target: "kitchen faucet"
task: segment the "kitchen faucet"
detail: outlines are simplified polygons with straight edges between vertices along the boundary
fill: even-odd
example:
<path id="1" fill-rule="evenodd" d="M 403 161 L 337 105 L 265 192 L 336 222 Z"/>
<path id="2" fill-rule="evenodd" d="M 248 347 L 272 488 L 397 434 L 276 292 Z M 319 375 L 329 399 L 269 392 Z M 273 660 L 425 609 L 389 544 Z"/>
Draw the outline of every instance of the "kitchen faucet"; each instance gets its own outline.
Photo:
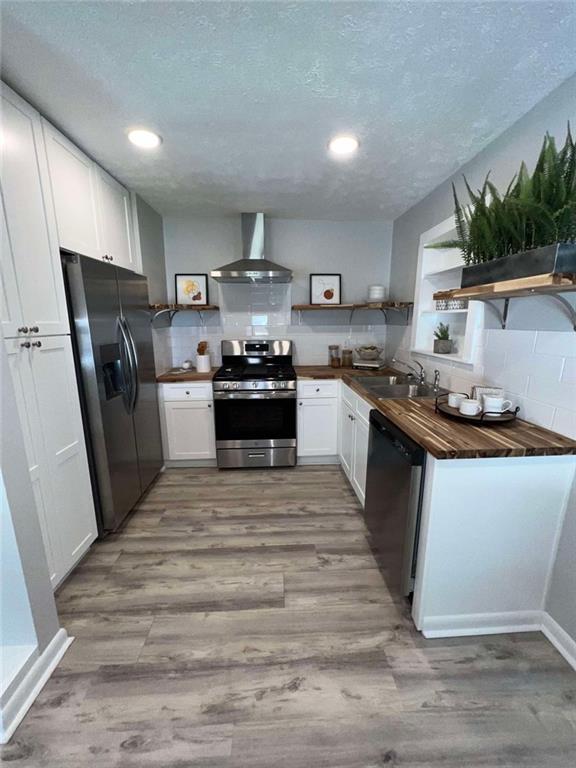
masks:
<path id="1" fill-rule="evenodd" d="M 401 365 L 405 367 L 413 373 L 419 380 L 420 385 L 426 384 L 426 373 L 424 367 L 417 361 L 413 361 L 419 366 L 419 370 L 412 365 L 404 362 L 395 358 L 391 359 L 392 364 Z"/>

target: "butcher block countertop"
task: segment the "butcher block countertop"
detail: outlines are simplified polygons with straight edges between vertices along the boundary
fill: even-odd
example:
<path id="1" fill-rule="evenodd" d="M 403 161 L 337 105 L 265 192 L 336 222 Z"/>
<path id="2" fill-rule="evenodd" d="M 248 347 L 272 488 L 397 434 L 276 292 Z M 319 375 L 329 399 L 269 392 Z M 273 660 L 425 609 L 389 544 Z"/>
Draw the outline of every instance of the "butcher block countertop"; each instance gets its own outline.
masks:
<path id="1" fill-rule="evenodd" d="M 500 427 L 483 427 L 450 419 L 434 412 L 434 400 L 421 398 L 415 399 L 379 400 L 357 381 L 358 377 L 388 375 L 398 373 L 390 368 L 375 372 L 346 368 L 334 369 L 326 365 L 311 366 L 295 366 L 298 378 L 322 380 L 341 379 L 435 458 L 444 459 L 569 455 L 576 455 L 576 442 L 559 434 L 520 419 Z M 194 370 L 181 371 L 176 368 L 156 377 L 159 383 L 211 381 L 216 368 L 208 373 L 199 373 Z"/>
<path id="2" fill-rule="evenodd" d="M 353 378 L 344 376 L 344 382 L 373 405 L 381 413 L 435 458 L 444 459 L 569 455 L 576 455 L 576 441 L 564 436 L 520 419 L 502 426 L 484 427 L 451 419 L 436 413 L 434 399 L 424 398 L 378 400 Z"/>
<path id="3" fill-rule="evenodd" d="M 361 376 L 376 376 L 384 374 L 393 374 L 398 372 L 388 369 L 382 369 L 376 372 L 347 368 L 334 369 L 327 365 L 317 365 L 315 366 L 295 366 L 296 373 L 298 378 L 323 379 L 327 380 L 332 379 L 342 379 L 345 375 L 350 377 Z M 218 369 L 216 366 L 210 373 L 198 373 L 195 369 L 182 371 L 181 369 L 172 369 L 156 377 L 158 383 L 169 383 L 203 381 L 211 381 L 214 374 Z"/>

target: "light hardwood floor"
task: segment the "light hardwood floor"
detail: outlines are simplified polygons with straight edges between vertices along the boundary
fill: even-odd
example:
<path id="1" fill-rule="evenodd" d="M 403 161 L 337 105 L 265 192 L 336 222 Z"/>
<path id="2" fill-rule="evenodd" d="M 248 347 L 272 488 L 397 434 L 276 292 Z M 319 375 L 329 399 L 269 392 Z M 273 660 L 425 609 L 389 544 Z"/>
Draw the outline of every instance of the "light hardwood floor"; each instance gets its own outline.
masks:
<path id="1" fill-rule="evenodd" d="M 474 768 L 573 768 L 576 764 L 576 674 L 540 634 L 426 641 L 413 628 L 407 606 L 390 595 L 367 543 L 359 506 L 339 468 L 305 468 L 270 471 L 171 470 L 162 475 L 122 532 L 98 543 L 57 595 L 62 622 L 76 639 L 1 757 L 18 768 L 183 768 L 213 765 L 228 768 L 376 768 L 380 766 Z"/>

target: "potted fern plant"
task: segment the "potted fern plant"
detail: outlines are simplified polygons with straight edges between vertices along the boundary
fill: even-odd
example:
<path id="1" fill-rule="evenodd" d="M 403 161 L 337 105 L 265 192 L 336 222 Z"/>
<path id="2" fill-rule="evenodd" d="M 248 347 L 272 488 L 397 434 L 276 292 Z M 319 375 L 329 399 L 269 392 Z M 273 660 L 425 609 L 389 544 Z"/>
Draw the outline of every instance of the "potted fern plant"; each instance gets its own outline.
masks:
<path id="1" fill-rule="evenodd" d="M 450 337 L 450 329 L 448 324 L 440 323 L 434 333 L 435 340 L 434 338 L 433 352 L 441 354 L 451 354 L 453 351 L 453 341 Z"/>
<path id="2" fill-rule="evenodd" d="M 563 148 L 558 151 L 554 138 L 546 134 L 534 171 L 530 174 L 524 162 L 502 195 L 487 176 L 481 189 L 475 193 L 464 179 L 471 206 L 465 207 L 460 202 L 453 184 L 457 239 L 435 244 L 431 247 L 460 249 L 465 266 L 462 272 L 461 288 L 542 274 L 576 274 L 576 147 L 569 126 Z"/>

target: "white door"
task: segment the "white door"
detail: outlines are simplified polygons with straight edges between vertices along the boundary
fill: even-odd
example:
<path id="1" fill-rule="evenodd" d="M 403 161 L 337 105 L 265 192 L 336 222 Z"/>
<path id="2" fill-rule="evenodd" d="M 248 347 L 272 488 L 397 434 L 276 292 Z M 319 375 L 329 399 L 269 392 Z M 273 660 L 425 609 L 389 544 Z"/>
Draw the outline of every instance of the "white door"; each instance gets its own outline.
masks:
<path id="1" fill-rule="evenodd" d="M 28 326 L 34 335 L 61 334 L 69 332 L 69 328 L 54 212 L 50 193 L 46 159 L 39 114 L 9 89 L 2 85 L 1 133 L 2 137 L 0 171 L 3 210 L 1 267 L 3 290 L 3 328 L 6 336 L 16 336 L 20 327 Z"/>
<path id="2" fill-rule="evenodd" d="M 336 456 L 338 452 L 338 398 L 305 398 L 298 401 L 297 447 L 298 456 L 304 457 L 309 456 Z"/>
<path id="3" fill-rule="evenodd" d="M 354 454 L 352 475 L 351 480 L 355 491 L 362 505 L 364 505 L 365 497 L 366 477 L 368 453 L 369 435 L 369 424 L 356 416 L 354 424 L 355 428 L 354 445 Z"/>
<path id="4" fill-rule="evenodd" d="M 50 485 L 50 471 L 47 465 L 36 402 L 31 364 L 31 342 L 26 339 L 8 339 L 6 343 L 10 371 L 15 392 L 19 419 L 21 424 L 29 470 L 52 585 L 54 588 L 64 574 L 59 570 L 61 559 L 55 528 L 51 525 L 49 517 L 52 504 Z"/>
<path id="5" fill-rule="evenodd" d="M 346 402 L 342 401 L 341 405 L 340 420 L 340 458 L 342 467 L 349 478 L 352 476 L 354 441 L 354 436 L 355 432 L 354 425 L 354 412 Z"/>
<path id="6" fill-rule="evenodd" d="M 30 356 L 35 394 L 47 465 L 50 471 L 52 500 L 49 516 L 49 522 L 56 532 L 62 561 L 60 570 L 63 576 L 71 569 L 87 550 L 97 534 L 96 521 L 72 350 L 70 336 L 33 339 Z"/>
<path id="7" fill-rule="evenodd" d="M 102 169 L 96 168 L 98 200 L 99 222 L 99 231 L 101 235 L 101 255 L 106 257 L 117 265 L 131 269 L 137 269 L 134 256 L 135 251 L 132 240 L 132 212 L 129 192 L 113 178 Z"/>
<path id="8" fill-rule="evenodd" d="M 213 407 L 213 402 L 203 401 L 190 401 L 188 402 L 168 402 L 164 404 L 166 424 L 166 434 L 168 446 L 168 460 L 213 459 L 216 455 Z"/>
<path id="9" fill-rule="evenodd" d="M 59 243 L 61 247 L 94 258 L 101 258 L 101 252 L 98 228 L 95 171 L 95 164 L 48 122 L 42 119 L 47 154 L 51 186 L 56 215 Z"/>

